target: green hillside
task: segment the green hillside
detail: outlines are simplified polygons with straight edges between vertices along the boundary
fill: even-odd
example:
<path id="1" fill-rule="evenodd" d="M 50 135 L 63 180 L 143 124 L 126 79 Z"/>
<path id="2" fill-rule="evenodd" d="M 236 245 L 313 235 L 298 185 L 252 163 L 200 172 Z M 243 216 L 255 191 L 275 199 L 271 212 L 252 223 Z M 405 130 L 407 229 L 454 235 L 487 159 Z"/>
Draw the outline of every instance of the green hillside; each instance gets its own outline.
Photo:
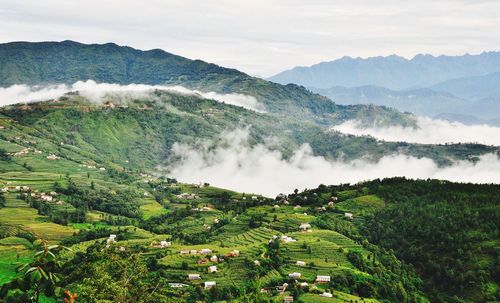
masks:
<path id="1" fill-rule="evenodd" d="M 367 302 L 392 301 L 403 299 L 409 302 L 426 302 L 425 296 L 420 290 L 420 279 L 406 266 L 397 261 L 394 256 L 327 228 L 320 227 L 314 207 L 304 204 L 304 209 L 299 210 L 293 205 L 256 195 L 238 193 L 212 187 L 176 183 L 176 181 L 133 172 L 117 174 L 110 169 L 102 171 L 100 162 L 90 167 L 81 165 L 94 160 L 80 158 L 81 162 L 65 158 L 48 161 L 45 152 L 28 154 L 20 159 L 16 156 L 6 157 L 1 162 L 2 167 L 11 167 L 0 174 L 0 181 L 7 190 L 1 195 L 6 199 L 0 211 L 0 247 L 2 267 L 0 274 L 0 283 L 5 286 L 0 294 L 8 302 L 23 298 L 19 291 L 7 290 L 24 287 L 10 279 L 23 276 L 15 271 L 16 263 L 37 262 L 34 253 L 40 245 L 35 239 L 42 238 L 50 244 L 62 244 L 70 247 L 71 251 L 60 253 L 61 267 L 53 270 L 61 276 L 54 291 L 47 291 L 44 295 L 59 302 L 62 289 L 78 294 L 78 302 L 94 302 L 99 300 L 145 302 L 182 302 L 227 300 L 237 302 L 274 302 L 289 294 L 306 303 L 321 299 L 320 294 L 326 291 L 332 293 L 334 302 L 348 302 L 368 297 Z M 314 282 L 317 275 L 331 275 L 332 282 L 324 284 Z M 297 242 L 268 241 L 275 235 L 279 237 L 286 234 Z M 105 240 L 111 234 L 117 234 L 117 242 L 107 249 Z M 199 253 L 182 254 L 180 251 L 210 249 L 211 253 L 206 256 Z M 313 226 L 311 232 L 299 232 L 298 225 L 309 222 Z M 203 290 L 204 281 L 215 281 L 217 286 L 209 290 Z M 287 276 L 293 272 L 300 272 L 302 277 L 296 282 Z M 201 281 L 188 281 L 187 274 L 200 274 Z M 42 192 L 53 197 L 53 201 L 45 202 L 41 200 Z M 186 287 L 173 289 L 168 283 L 184 283 Z M 163 239 L 172 243 L 167 248 L 157 247 Z M 207 267 L 217 265 L 217 273 L 207 273 Z M 289 284 L 283 293 L 276 290 L 276 286 Z M 214 255 L 218 261 L 201 261 Z M 196 198 L 184 198 L 181 193 L 189 194 Z M 299 287 L 298 282 L 307 282 L 307 287 Z M 305 266 L 295 265 L 298 260 L 305 262 Z M 122 280 L 131 274 L 131 283 Z"/>
<path id="2" fill-rule="evenodd" d="M 78 302 L 196 302 L 282 302 L 285 296 L 293 296 L 296 302 L 492 302 L 499 301 L 498 259 L 499 186 L 493 185 L 468 185 L 437 181 L 411 181 L 403 179 L 378 180 L 355 185 L 328 186 L 275 198 L 239 193 L 204 185 L 182 184 L 173 179 L 152 176 L 153 168 L 163 160 L 173 142 L 189 142 L 201 138 L 212 138 L 224 130 L 251 124 L 252 143 L 262 142 L 267 134 L 279 135 L 286 143 L 281 148 L 286 154 L 308 139 L 316 153 L 334 156 L 333 149 L 324 138 L 339 138 L 333 143 L 346 153 L 358 144 L 365 144 L 367 153 L 383 155 L 401 147 L 394 143 L 381 143 L 372 139 L 326 134 L 315 124 L 277 118 L 209 100 L 157 91 L 155 101 L 113 99 L 114 103 L 95 104 L 75 94 L 55 101 L 2 108 L 0 152 L 0 188 L 6 188 L 0 200 L 0 283 L 5 285 L 1 294 L 6 302 L 18 302 L 26 295 L 33 295 L 37 290 L 24 280 L 11 280 L 23 275 L 16 272 L 16 264 L 30 262 L 60 276 L 60 280 L 42 289 L 47 302 L 61 301 L 64 289 L 78 294 Z M 458 157 L 491 149 L 483 146 L 451 145 L 447 146 L 405 145 L 409 153 L 431 153 Z M 51 248 L 61 261 L 60 266 L 40 260 L 34 253 L 40 249 L 39 237 L 49 245 L 60 244 L 70 247 L 70 252 Z M 117 234 L 117 242 L 106 248 L 106 239 L 111 234 Z M 316 283 L 317 275 L 330 277 L 330 283 Z M 208 255 L 181 251 L 211 249 Z M 216 281 L 216 287 L 206 290 L 203 282 Z M 188 274 L 200 274 L 200 280 L 188 280 Z M 309 231 L 300 231 L 301 224 L 310 224 Z M 209 273 L 208 266 L 217 266 L 217 272 Z M 159 247 L 161 241 L 172 242 L 164 248 Z M 360 155 L 359 151 L 348 154 L 354 158 Z M 291 273 L 300 273 L 300 277 L 290 278 Z M 182 283 L 180 289 L 168 283 Z M 322 297 L 323 292 L 331 294 L 332 298 Z M 33 274 L 27 274 L 29 279 L 39 279 Z M 217 261 L 205 260 L 217 255 Z M 44 200 L 43 195 L 52 197 L 50 201 Z M 277 289 L 287 283 L 285 290 Z"/>
<path id="3" fill-rule="evenodd" d="M 67 41 L 59 43 L 10 43 L 0 45 L 0 85 L 66 83 L 89 79 L 101 82 L 182 85 L 196 90 L 252 95 L 265 105 L 266 113 L 260 113 L 195 95 L 188 95 L 159 90 L 139 96 L 108 94 L 101 100 L 85 97 L 78 92 L 72 92 L 53 100 L 0 107 L 0 302 L 63 302 L 63 298 L 76 293 L 78 302 L 283 302 L 291 296 L 295 302 L 499 302 L 499 186 L 462 184 L 431 180 L 413 181 L 397 178 L 350 185 L 328 186 L 272 197 L 217 188 L 207 184 L 184 184 L 157 169 L 176 162 L 170 152 L 174 142 L 193 144 L 203 141 L 214 147 L 223 133 L 237 129 L 249 129 L 249 145 L 264 144 L 272 137 L 276 143 L 272 148 L 288 158 L 305 143 L 309 144 L 315 155 L 335 159 L 376 161 L 384 156 L 398 154 L 431 159 L 441 166 L 460 160 L 475 161 L 479 155 L 500 152 L 497 147 L 474 144 L 429 145 L 379 141 L 370 137 L 356 137 L 331 131 L 330 126 L 356 118 L 366 123 L 413 125 L 412 117 L 384 107 L 370 106 L 340 106 L 297 85 L 280 85 L 201 61 L 187 59 L 158 50 L 142 51 L 113 44 L 87 45 Z"/>
<path id="4" fill-rule="evenodd" d="M 103 103 L 97 103 L 75 94 L 65 96 L 49 102 L 32 103 L 28 105 L 16 105 L 0 108 L 4 130 L 0 133 L 3 144 L 2 148 L 7 152 L 19 151 L 23 148 L 34 148 L 64 158 L 82 162 L 86 158 L 117 170 L 128 169 L 138 169 L 151 170 L 165 161 L 174 142 L 192 143 L 202 139 L 214 139 L 225 131 L 241 128 L 250 127 L 251 143 L 263 143 L 267 137 L 278 137 L 282 143 L 276 147 L 287 157 L 305 143 L 311 144 L 314 154 L 337 160 L 339 156 L 349 159 L 368 158 L 376 160 L 383 156 L 398 153 L 434 159 L 440 165 L 450 164 L 452 159 L 472 159 L 482 154 L 496 152 L 497 148 L 477 144 L 431 145 L 385 142 L 381 142 L 369 137 L 357 137 L 324 130 L 321 126 L 287 117 L 255 112 L 238 107 L 194 96 L 181 95 L 163 91 L 156 91 L 153 95 L 131 100 L 112 95 Z M 364 111 L 342 110 L 336 119 L 338 124 L 355 116 L 364 115 Z"/>
<path id="5" fill-rule="evenodd" d="M 94 80 L 98 82 L 126 84 L 137 83 L 145 84 L 180 85 L 204 91 L 213 91 L 221 93 L 237 93 L 252 96 L 265 105 L 268 112 L 315 122 L 324 125 L 331 125 L 339 118 L 345 118 L 346 113 L 362 111 L 366 113 L 377 112 L 376 118 L 379 123 L 410 125 L 414 123 L 412 118 L 390 109 L 365 106 L 338 106 L 330 100 L 296 85 L 283 85 L 252 77 L 233 69 L 225 68 L 198 60 L 193 60 L 171 54 L 159 49 L 143 51 L 111 43 L 105 44 L 83 44 L 71 41 L 41 43 L 17 42 L 0 44 L 0 88 L 16 84 L 40 85 L 62 83 L 70 84 L 80 80 Z M 372 117 L 367 118 L 366 124 L 371 122 Z M 357 115 L 358 119 L 366 115 Z"/>

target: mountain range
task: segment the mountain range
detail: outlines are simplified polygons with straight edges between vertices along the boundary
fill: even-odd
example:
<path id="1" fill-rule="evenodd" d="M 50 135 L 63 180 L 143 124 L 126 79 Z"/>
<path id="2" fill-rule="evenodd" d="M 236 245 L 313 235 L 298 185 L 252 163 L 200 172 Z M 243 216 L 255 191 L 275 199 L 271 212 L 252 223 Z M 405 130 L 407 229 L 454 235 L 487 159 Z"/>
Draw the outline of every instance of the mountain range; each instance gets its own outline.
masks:
<path id="1" fill-rule="evenodd" d="M 324 62 L 307 67 L 297 67 L 282 72 L 269 78 L 269 80 L 282 84 L 295 83 L 309 87 L 328 88 L 335 86 L 355 87 L 369 85 L 385 87 L 390 89 L 397 90 L 432 86 L 451 79 L 485 75 L 500 71 L 500 52 L 485 52 L 478 55 L 448 56 L 417 55 L 410 60 L 396 55 L 384 57 L 355 58 L 347 57 L 328 62 Z"/>
<path id="2" fill-rule="evenodd" d="M 345 57 L 334 61 L 324 62 L 308 67 L 297 67 L 280 73 L 268 79 L 281 84 L 293 83 L 306 86 L 311 90 L 328 97 L 340 104 L 370 104 L 390 106 L 399 110 L 421 115 L 466 123 L 481 123 L 498 125 L 500 101 L 500 52 L 485 52 L 478 55 L 444 56 L 418 55 L 409 60 L 395 55 L 386 57 L 356 58 Z"/>

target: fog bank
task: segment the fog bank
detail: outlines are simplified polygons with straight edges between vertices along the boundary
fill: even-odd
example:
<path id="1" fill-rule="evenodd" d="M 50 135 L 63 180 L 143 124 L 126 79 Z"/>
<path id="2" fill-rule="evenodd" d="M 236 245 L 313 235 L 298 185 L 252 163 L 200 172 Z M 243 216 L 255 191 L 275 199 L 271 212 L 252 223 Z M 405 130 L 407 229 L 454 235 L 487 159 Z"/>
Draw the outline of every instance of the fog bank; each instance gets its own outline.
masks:
<path id="1" fill-rule="evenodd" d="M 476 143 L 500 146 L 500 128 L 488 125 L 466 125 L 459 122 L 452 122 L 441 120 L 436 120 L 425 117 L 417 117 L 417 124 L 418 128 L 395 126 L 383 127 L 376 127 L 364 128 L 357 120 L 351 120 L 339 125 L 333 127 L 332 129 L 348 134 L 357 135 L 369 135 L 378 139 L 388 141 L 402 141 L 412 143 L 434 144 L 455 143 Z"/>
<path id="2" fill-rule="evenodd" d="M 448 167 L 440 168 L 430 159 L 425 158 L 419 159 L 402 155 L 387 156 L 376 162 L 371 162 L 366 160 L 344 161 L 330 161 L 322 157 L 313 155 L 311 148 L 307 143 L 296 150 L 290 159 L 284 159 L 280 152 L 265 144 L 258 144 L 253 146 L 249 144 L 249 131 L 245 129 L 240 129 L 225 133 L 215 142 L 209 141 L 201 141 L 194 145 L 175 143 L 172 149 L 172 165 L 168 166 L 169 175 L 177 178 L 181 181 L 194 183 L 208 182 L 213 185 L 248 193 L 259 193 L 272 197 L 280 193 L 290 193 L 295 189 L 314 188 L 321 184 L 328 184 L 351 183 L 378 178 L 398 176 L 405 176 L 411 178 L 428 178 L 445 179 L 453 181 L 484 183 L 500 183 L 500 161 L 496 155 L 489 154 L 480 157 L 479 161 L 475 164 L 467 161 L 459 161 Z"/>
<path id="3" fill-rule="evenodd" d="M 254 97 L 242 94 L 221 94 L 214 92 L 202 92 L 195 90 L 191 90 L 181 86 L 172 86 L 133 84 L 126 85 L 106 83 L 97 83 L 91 79 L 86 81 L 78 81 L 71 85 L 62 84 L 39 86 L 15 85 L 5 88 L 0 88 L 0 106 L 10 105 L 11 104 L 50 100 L 61 96 L 68 92 L 75 91 L 95 102 L 100 102 L 108 93 L 119 94 L 125 94 L 128 96 L 143 96 L 150 93 L 155 90 L 163 90 L 186 95 L 194 95 L 208 99 L 212 99 L 229 104 L 239 106 L 251 110 L 259 112 L 265 112 L 265 106 Z"/>

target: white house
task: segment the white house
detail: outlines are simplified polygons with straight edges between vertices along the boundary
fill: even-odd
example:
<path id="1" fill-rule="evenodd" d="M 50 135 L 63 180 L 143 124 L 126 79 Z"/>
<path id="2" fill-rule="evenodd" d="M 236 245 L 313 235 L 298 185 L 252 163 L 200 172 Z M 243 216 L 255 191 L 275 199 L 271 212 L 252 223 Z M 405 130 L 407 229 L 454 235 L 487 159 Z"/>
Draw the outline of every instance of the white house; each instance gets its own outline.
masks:
<path id="1" fill-rule="evenodd" d="M 260 266 L 261 265 L 260 261 L 256 260 L 254 260 L 254 264 L 257 266 Z"/>
<path id="2" fill-rule="evenodd" d="M 301 284 L 300 282 L 300 287 L 303 288 L 308 286 L 308 283 L 306 282 L 302 282 Z"/>
<path id="3" fill-rule="evenodd" d="M 190 254 L 198 254 L 198 251 L 196 250 L 190 250 Z"/>
<path id="4" fill-rule="evenodd" d="M 204 248 L 206 249 L 203 249 L 199 252 L 202 254 L 211 254 L 212 252 L 212 250 L 210 249 Z"/>
<path id="5" fill-rule="evenodd" d="M 53 198 L 52 196 L 48 195 L 41 195 L 40 198 L 44 201 L 48 202 L 52 202 Z"/>
<path id="6" fill-rule="evenodd" d="M 208 272 L 211 273 L 217 272 L 217 266 L 209 266 L 208 268 Z"/>
<path id="7" fill-rule="evenodd" d="M 319 295 L 322 297 L 331 298 L 334 296 L 330 293 L 326 292 L 325 292 Z"/>
<path id="8" fill-rule="evenodd" d="M 345 212 L 344 215 L 345 217 L 349 219 L 353 219 L 353 214 L 349 212 Z"/>
<path id="9" fill-rule="evenodd" d="M 215 286 L 216 286 L 216 282 L 214 281 L 207 281 L 205 282 L 204 283 L 204 287 L 207 288 L 211 288 Z"/>
<path id="10" fill-rule="evenodd" d="M 179 283 L 168 283 L 170 287 L 175 288 L 182 288 L 188 286 L 187 284 Z"/>
<path id="11" fill-rule="evenodd" d="M 288 275 L 290 279 L 291 278 L 294 279 L 299 279 L 301 277 L 301 273 L 295 272 L 292 273 Z"/>
<path id="12" fill-rule="evenodd" d="M 59 158 L 59 157 L 53 154 L 51 154 L 45 158 L 48 160 L 58 160 Z"/>
<path id="13" fill-rule="evenodd" d="M 307 230 L 311 228 L 311 225 L 308 223 L 301 223 L 299 227 L 299 230 L 303 230 L 303 231 Z"/>
<path id="14" fill-rule="evenodd" d="M 323 283 L 330 282 L 331 277 L 329 276 L 317 275 L 316 279 L 316 283 L 317 282 Z"/>
<path id="15" fill-rule="evenodd" d="M 107 244 L 115 243 L 116 241 L 116 235 L 114 234 L 110 234 L 109 238 L 106 240 Z"/>
<path id="16" fill-rule="evenodd" d="M 188 250 L 182 250 L 181 249 L 180 254 L 188 254 L 191 252 Z"/>
<path id="17" fill-rule="evenodd" d="M 210 261 L 213 262 L 218 262 L 218 257 L 216 255 L 212 255 L 214 256 L 210 257 Z"/>
<path id="18" fill-rule="evenodd" d="M 303 261 L 296 261 L 296 265 L 299 266 L 304 266 L 307 264 Z"/>
<path id="19" fill-rule="evenodd" d="M 286 243 L 296 242 L 296 240 L 291 237 L 284 235 L 282 235 L 281 238 L 282 241 Z"/>
<path id="20" fill-rule="evenodd" d="M 201 279 L 200 274 L 188 274 L 188 280 L 197 280 Z"/>
<path id="21" fill-rule="evenodd" d="M 161 249 L 162 248 L 172 245 L 171 244 L 171 242 L 165 241 L 164 240 L 160 242 Z"/>

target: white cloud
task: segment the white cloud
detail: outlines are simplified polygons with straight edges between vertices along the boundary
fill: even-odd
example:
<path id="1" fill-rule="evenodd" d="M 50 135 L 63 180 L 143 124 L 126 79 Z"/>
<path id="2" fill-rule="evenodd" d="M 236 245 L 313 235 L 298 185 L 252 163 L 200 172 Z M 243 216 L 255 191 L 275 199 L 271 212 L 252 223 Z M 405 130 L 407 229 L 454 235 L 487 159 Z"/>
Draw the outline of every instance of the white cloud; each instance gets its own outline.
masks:
<path id="1" fill-rule="evenodd" d="M 369 135 L 380 140 L 391 141 L 402 141 L 412 143 L 437 144 L 452 143 L 477 143 L 500 146 L 500 128 L 488 125 L 465 125 L 459 122 L 451 122 L 423 117 L 417 117 L 417 128 L 396 126 L 379 127 L 375 126 L 364 128 L 359 121 L 351 120 L 339 125 L 333 127 L 333 129 L 347 134 L 358 135 Z"/>
<path id="2" fill-rule="evenodd" d="M 432 178 L 482 183 L 500 183 L 500 160 L 494 155 L 490 154 L 481 156 L 478 162 L 459 161 L 448 167 L 440 168 L 430 159 L 425 158 L 419 159 L 402 155 L 385 156 L 376 163 L 361 159 L 347 162 L 338 160 L 330 161 L 322 157 L 313 155 L 311 148 L 306 144 L 296 150 L 290 159 L 284 159 L 281 153 L 264 144 L 258 144 L 253 146 L 249 145 L 249 131 L 245 129 L 239 129 L 222 135 L 217 142 L 204 141 L 195 146 L 176 143 L 172 149 L 172 164 L 167 168 L 169 175 L 175 177 L 184 182 L 208 182 L 214 185 L 249 193 L 260 193 L 271 197 L 279 193 L 290 193 L 296 188 L 300 189 L 317 187 L 320 183 L 327 184 L 352 183 L 365 180 L 396 176 L 404 176 L 412 178 Z"/>
<path id="3" fill-rule="evenodd" d="M 185 88 L 181 86 L 170 86 L 135 84 L 124 85 L 105 83 L 97 83 L 91 79 L 86 81 L 79 81 L 71 85 L 60 84 L 56 85 L 40 86 L 15 85 L 5 88 L 0 88 L 0 106 L 18 103 L 23 103 L 35 101 L 42 101 L 57 98 L 71 91 L 79 91 L 80 94 L 88 98 L 92 101 L 100 102 L 105 95 L 109 93 L 131 95 L 142 95 L 157 89 L 161 90 L 165 90 L 177 93 L 195 95 L 242 107 L 259 112 L 265 112 L 265 106 L 256 99 L 255 97 L 241 94 L 221 94 L 213 92 L 202 92 Z"/>

